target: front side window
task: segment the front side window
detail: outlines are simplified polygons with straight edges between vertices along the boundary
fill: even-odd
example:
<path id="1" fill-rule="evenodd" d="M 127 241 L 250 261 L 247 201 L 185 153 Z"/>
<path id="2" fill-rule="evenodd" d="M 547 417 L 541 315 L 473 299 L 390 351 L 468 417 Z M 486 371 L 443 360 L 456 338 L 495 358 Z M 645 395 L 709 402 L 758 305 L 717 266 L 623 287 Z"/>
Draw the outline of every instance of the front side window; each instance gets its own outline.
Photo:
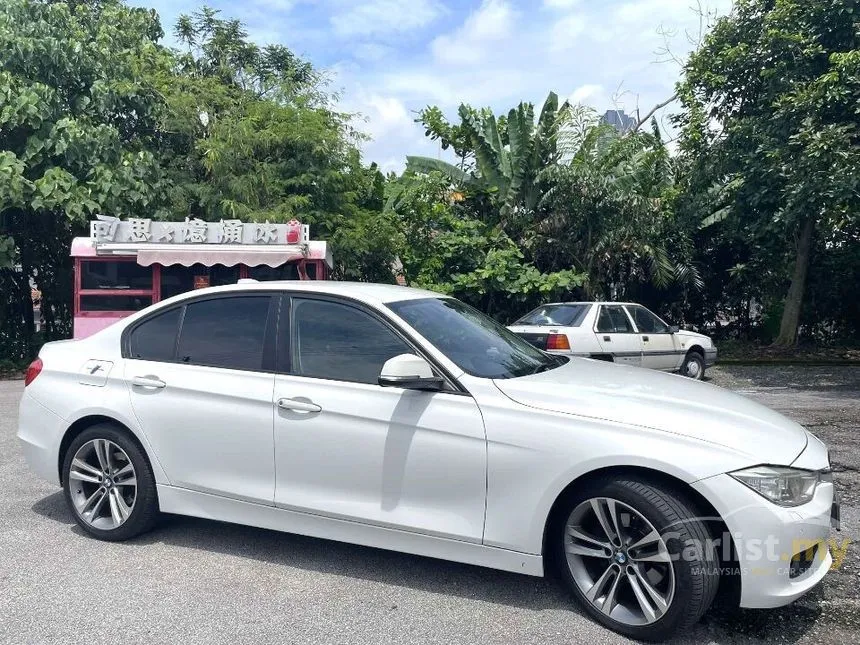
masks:
<path id="1" fill-rule="evenodd" d="M 330 301 L 297 298 L 293 300 L 292 309 L 293 349 L 293 372 L 297 375 L 334 380 L 373 384 L 377 384 L 379 375 L 385 362 L 392 357 L 408 353 L 415 353 L 413 349 L 384 324 L 372 316 L 354 307 Z"/>
<path id="2" fill-rule="evenodd" d="M 622 306 L 618 305 L 602 305 L 597 320 L 597 331 L 605 333 L 634 333 L 629 319 Z"/>
<path id="3" fill-rule="evenodd" d="M 129 349 L 131 358 L 143 360 L 158 361 L 164 362 L 173 360 L 177 335 L 182 308 L 178 307 L 166 312 L 149 318 L 134 328 L 129 336 Z"/>
<path id="4" fill-rule="evenodd" d="M 592 305 L 591 304 L 552 304 L 539 307 L 525 315 L 514 323 L 518 325 L 547 326 L 558 326 L 579 327 Z"/>
<path id="5" fill-rule="evenodd" d="M 269 308 L 271 298 L 267 295 L 214 298 L 191 303 L 186 308 L 180 332 L 176 357 L 180 361 L 185 363 L 242 370 L 259 370 L 263 368 L 263 359 Z"/>
<path id="6" fill-rule="evenodd" d="M 546 354 L 485 315 L 457 300 L 450 298 L 427 298 L 391 303 L 387 304 L 389 308 L 465 372 L 477 377 L 507 379 L 536 373 L 559 366 L 568 360 Z"/>
<path id="7" fill-rule="evenodd" d="M 634 321 L 639 332 L 644 333 L 668 333 L 669 329 L 667 325 L 652 312 L 641 306 L 637 305 L 633 306 L 629 306 L 628 309 L 633 317 Z"/>

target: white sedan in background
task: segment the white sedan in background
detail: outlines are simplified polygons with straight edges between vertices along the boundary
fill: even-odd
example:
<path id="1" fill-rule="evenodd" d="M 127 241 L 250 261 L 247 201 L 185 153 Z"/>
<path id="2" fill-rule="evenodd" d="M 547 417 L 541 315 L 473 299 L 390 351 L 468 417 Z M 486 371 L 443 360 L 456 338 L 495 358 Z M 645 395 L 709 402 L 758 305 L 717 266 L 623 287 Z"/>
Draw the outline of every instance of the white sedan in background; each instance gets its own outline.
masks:
<path id="1" fill-rule="evenodd" d="M 62 487 L 72 516 L 86 533 L 101 540 L 127 540 L 153 527 L 160 512 L 202 517 L 412 553 L 537 576 L 554 569 L 592 618 L 634 639 L 665 639 L 700 619 L 727 575 L 740 586 L 739 604 L 752 608 L 783 606 L 804 594 L 824 577 L 832 562 L 828 542 L 831 518 L 838 518 L 827 448 L 800 425 L 744 397 L 704 383 L 618 365 L 544 353 L 464 303 L 435 293 L 397 286 L 327 282 L 263 282 L 202 289 L 162 301 L 82 340 L 47 343 L 27 372 L 17 431 L 26 459 L 36 473 Z"/>
<path id="2" fill-rule="evenodd" d="M 512 324 L 509 329 L 540 349 L 554 353 L 598 359 L 629 365 L 674 372 L 699 380 L 704 377 L 705 369 L 716 362 L 717 349 L 708 336 L 671 326 L 640 304 L 612 302 L 570 302 L 545 304 L 533 310 Z"/>

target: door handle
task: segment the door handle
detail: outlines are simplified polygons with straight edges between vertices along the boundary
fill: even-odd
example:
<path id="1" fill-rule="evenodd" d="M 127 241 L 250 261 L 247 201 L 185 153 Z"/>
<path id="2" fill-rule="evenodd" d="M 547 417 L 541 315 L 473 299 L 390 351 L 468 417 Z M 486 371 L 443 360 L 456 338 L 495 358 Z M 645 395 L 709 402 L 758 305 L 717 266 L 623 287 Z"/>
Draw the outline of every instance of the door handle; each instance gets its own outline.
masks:
<path id="1" fill-rule="evenodd" d="M 322 411 L 322 407 L 310 401 L 303 401 L 295 399 L 285 398 L 280 398 L 277 402 L 278 407 L 282 409 L 302 412 L 317 413 Z"/>
<path id="2" fill-rule="evenodd" d="M 603 340 L 609 342 L 611 342 L 611 337 L 607 335 L 605 335 L 604 337 L 603 335 Z"/>
<path id="3" fill-rule="evenodd" d="M 160 389 L 165 387 L 166 383 L 155 376 L 134 376 L 131 382 L 133 386 Z"/>
<path id="4" fill-rule="evenodd" d="M 647 342 L 648 340 L 649 342 L 649 336 L 642 336 L 642 340 Z"/>

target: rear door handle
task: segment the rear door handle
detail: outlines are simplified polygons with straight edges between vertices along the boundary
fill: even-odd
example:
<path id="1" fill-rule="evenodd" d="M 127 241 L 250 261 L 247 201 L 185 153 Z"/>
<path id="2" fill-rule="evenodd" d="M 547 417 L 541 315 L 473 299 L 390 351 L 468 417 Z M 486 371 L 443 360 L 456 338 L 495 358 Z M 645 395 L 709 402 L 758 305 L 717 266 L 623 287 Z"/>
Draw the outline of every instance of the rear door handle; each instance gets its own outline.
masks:
<path id="1" fill-rule="evenodd" d="M 610 336 L 603 336 L 603 340 L 606 341 L 611 342 L 611 340 Z"/>
<path id="2" fill-rule="evenodd" d="M 133 377 L 131 382 L 133 386 L 160 389 L 165 387 L 166 383 L 155 376 L 147 375 L 149 376 L 137 376 Z"/>
<path id="3" fill-rule="evenodd" d="M 648 340 L 649 342 L 649 336 L 642 336 L 642 340 L 647 342 Z"/>
<path id="4" fill-rule="evenodd" d="M 278 408 L 289 410 L 302 412 L 315 413 L 321 412 L 322 410 L 321 406 L 309 401 L 305 401 L 287 398 L 280 398 L 277 402 Z"/>

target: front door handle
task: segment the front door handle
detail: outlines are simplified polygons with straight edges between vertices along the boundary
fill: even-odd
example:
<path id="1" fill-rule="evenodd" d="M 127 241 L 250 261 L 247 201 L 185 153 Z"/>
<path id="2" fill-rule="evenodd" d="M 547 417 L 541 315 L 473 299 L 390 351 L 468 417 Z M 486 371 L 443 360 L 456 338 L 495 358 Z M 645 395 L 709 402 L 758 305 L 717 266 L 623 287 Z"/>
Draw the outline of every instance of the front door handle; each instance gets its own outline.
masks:
<path id="1" fill-rule="evenodd" d="M 150 375 L 145 376 L 137 376 L 133 377 L 131 382 L 133 386 L 148 388 L 163 389 L 166 385 L 166 383 L 157 377 Z"/>
<path id="2" fill-rule="evenodd" d="M 605 335 L 604 337 L 603 335 L 603 340 L 606 341 L 611 342 L 611 337 L 607 335 Z"/>
<path id="3" fill-rule="evenodd" d="M 280 398 L 277 402 L 278 407 L 282 409 L 302 412 L 315 413 L 321 412 L 322 410 L 321 406 L 309 401 L 305 401 L 287 398 Z"/>
<path id="4" fill-rule="evenodd" d="M 649 341 L 649 336 L 642 336 L 642 340 L 646 342 Z"/>

